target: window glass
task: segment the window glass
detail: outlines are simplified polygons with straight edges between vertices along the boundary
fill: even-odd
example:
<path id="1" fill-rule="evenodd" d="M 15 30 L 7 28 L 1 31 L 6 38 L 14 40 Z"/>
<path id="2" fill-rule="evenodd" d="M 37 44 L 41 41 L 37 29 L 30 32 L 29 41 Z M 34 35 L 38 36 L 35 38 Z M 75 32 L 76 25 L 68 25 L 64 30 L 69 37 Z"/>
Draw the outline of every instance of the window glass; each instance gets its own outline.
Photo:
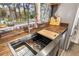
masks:
<path id="1" fill-rule="evenodd" d="M 35 8 L 35 4 L 34 3 L 30 3 L 29 6 L 29 22 L 34 22 L 35 20 L 36 12 Z"/>
<path id="2" fill-rule="evenodd" d="M 36 13 L 35 8 L 35 4 L 33 3 L 3 3 L 5 4 L 0 4 L 0 23 L 5 20 L 7 21 L 5 21 L 7 25 L 8 24 L 10 23 L 11 24 L 26 23 L 28 22 L 26 21 L 33 22 L 35 19 Z"/>
<path id="3" fill-rule="evenodd" d="M 49 5 L 45 3 L 41 3 L 40 10 L 40 15 L 41 13 L 40 18 L 42 22 L 47 22 L 49 19 L 50 15 L 50 11 L 51 9 Z"/>

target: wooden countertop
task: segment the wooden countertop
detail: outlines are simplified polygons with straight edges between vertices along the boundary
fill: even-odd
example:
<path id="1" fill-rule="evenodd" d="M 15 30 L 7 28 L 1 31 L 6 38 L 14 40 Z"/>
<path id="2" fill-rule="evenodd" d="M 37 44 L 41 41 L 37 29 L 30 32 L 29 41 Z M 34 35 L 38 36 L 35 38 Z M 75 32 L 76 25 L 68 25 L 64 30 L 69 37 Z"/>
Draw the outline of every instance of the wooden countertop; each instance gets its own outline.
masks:
<path id="1" fill-rule="evenodd" d="M 55 32 L 59 34 L 65 32 L 63 31 L 67 30 L 68 26 L 69 25 L 65 23 L 61 23 L 60 26 L 54 26 L 50 25 L 52 26 L 49 25 L 46 29 L 47 30 Z"/>
<path id="2" fill-rule="evenodd" d="M 12 41 L 10 40 L 14 40 L 21 37 L 25 35 L 26 35 L 30 34 L 28 33 L 22 32 L 24 33 L 21 33 L 18 35 L 13 36 L 0 39 L 0 56 L 7 56 L 12 55 L 12 54 L 7 44 L 7 42 Z M 67 24 L 63 24 L 62 22 L 61 26 L 50 26 L 47 24 L 43 24 L 38 27 L 40 28 L 34 29 L 31 31 L 34 32 L 38 31 L 42 29 L 45 29 L 58 33 L 64 32 L 67 28 L 69 26 Z"/>
<path id="3" fill-rule="evenodd" d="M 4 44 L 0 44 L 0 56 L 11 56 L 12 54 L 7 44 L 5 42 Z"/>

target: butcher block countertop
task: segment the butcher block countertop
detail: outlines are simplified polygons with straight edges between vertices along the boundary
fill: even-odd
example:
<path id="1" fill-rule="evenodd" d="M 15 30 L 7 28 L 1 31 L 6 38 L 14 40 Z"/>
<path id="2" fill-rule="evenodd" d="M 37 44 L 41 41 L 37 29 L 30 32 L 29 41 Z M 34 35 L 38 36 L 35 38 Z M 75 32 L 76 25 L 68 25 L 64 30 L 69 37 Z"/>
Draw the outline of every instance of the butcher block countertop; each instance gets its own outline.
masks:
<path id="1" fill-rule="evenodd" d="M 0 56 L 11 56 L 12 54 L 7 44 L 7 42 L 12 41 L 10 40 L 14 40 L 21 37 L 25 35 L 28 35 L 30 33 L 23 33 L 25 32 L 21 33 L 20 35 L 14 35 L 16 36 L 9 37 L 6 39 L 7 38 L 0 39 Z M 61 33 L 62 33 L 67 30 L 68 26 L 68 24 L 62 23 L 61 22 L 60 26 L 54 26 L 48 25 L 47 23 L 45 24 L 40 25 L 42 26 L 38 26 L 40 27 L 31 31 L 33 32 L 37 32 L 38 30 L 38 32 L 42 30 L 43 29 L 48 30 L 50 32 L 50 31 L 58 35 Z M 48 33 L 50 34 L 52 33 Z"/>
<path id="2" fill-rule="evenodd" d="M 0 44 L 0 56 L 11 56 L 12 54 L 7 44 L 5 42 L 4 44 Z"/>

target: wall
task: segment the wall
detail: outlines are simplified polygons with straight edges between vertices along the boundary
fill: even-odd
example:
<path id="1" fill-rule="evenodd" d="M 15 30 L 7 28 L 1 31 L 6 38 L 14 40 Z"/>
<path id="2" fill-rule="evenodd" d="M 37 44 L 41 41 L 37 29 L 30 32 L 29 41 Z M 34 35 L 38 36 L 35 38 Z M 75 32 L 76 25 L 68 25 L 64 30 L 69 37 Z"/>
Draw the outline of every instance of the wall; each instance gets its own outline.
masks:
<path id="1" fill-rule="evenodd" d="M 60 4 L 58 8 L 58 9 L 55 14 L 61 17 L 63 19 L 60 21 L 64 22 L 69 23 L 74 19 L 75 15 L 78 5 L 79 4 L 72 3 L 68 4 L 70 3 L 66 3 L 64 4 Z"/>
<path id="2" fill-rule="evenodd" d="M 57 11 L 56 11 L 55 15 L 62 17 L 61 18 L 61 22 L 68 23 L 69 23 L 68 32 L 66 38 L 66 44 L 69 44 L 70 43 L 69 36 L 70 38 L 71 29 L 73 24 L 73 20 L 74 21 L 77 10 L 79 4 L 78 3 L 74 4 L 76 3 L 62 3 L 64 4 L 60 4 Z M 66 49 L 68 49 L 68 45 L 65 45 Z"/>
<path id="3" fill-rule="evenodd" d="M 71 41 L 77 44 L 79 43 L 79 7 L 78 7 L 75 19 L 74 20 L 74 21 L 71 33 L 71 39 L 72 37 Z M 73 38 L 74 36 L 74 40 Z"/>

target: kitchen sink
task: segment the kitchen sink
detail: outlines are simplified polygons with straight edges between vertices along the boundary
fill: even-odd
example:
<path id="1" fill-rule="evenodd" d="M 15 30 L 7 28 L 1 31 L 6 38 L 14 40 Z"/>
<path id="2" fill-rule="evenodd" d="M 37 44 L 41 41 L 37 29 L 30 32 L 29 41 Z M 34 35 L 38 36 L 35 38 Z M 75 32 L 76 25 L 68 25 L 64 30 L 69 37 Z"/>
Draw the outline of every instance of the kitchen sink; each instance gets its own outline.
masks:
<path id="1" fill-rule="evenodd" d="M 27 34 L 27 37 L 23 38 L 25 37 L 21 38 L 20 39 L 20 40 L 13 41 L 9 43 L 8 43 L 12 53 L 13 53 L 13 55 L 17 56 L 15 55 L 20 56 L 32 56 L 36 55 L 49 44 L 52 40 L 49 39 L 41 35 L 36 33 L 36 34 L 28 36 L 30 37 L 29 39 Z"/>
<path id="2" fill-rule="evenodd" d="M 38 53 L 46 46 L 53 40 L 51 40 L 49 39 L 40 35 L 41 34 L 37 34 L 37 36 L 35 36 L 35 37 L 31 39 L 26 41 L 27 46 L 28 45 L 34 50 Z"/>

